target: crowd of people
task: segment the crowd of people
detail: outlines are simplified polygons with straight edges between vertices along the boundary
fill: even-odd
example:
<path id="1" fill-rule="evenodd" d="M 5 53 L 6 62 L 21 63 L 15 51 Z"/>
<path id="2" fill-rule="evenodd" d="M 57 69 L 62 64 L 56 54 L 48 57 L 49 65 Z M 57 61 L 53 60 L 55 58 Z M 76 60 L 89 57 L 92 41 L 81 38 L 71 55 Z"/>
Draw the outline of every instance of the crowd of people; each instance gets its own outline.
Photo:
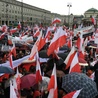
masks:
<path id="1" fill-rule="evenodd" d="M 93 40 L 88 40 L 87 45 L 85 48 L 85 56 L 84 58 L 88 65 L 88 66 L 81 65 L 81 72 L 85 74 L 94 81 L 95 81 L 96 85 L 97 90 L 98 88 L 98 68 L 97 55 L 96 55 L 98 51 L 97 46 L 95 46 L 92 48 L 93 46 L 94 45 L 96 45 Z M 65 74 L 63 75 L 69 74 L 69 69 L 71 68 L 65 69 L 66 65 L 64 62 L 65 58 L 63 59 L 61 56 L 59 59 L 55 58 L 51 57 L 53 58 L 49 58 L 47 62 L 41 62 L 40 64 L 42 77 L 43 76 L 50 78 L 51 78 L 51 74 L 52 72 L 48 73 L 53 69 L 54 63 L 55 62 L 56 64 L 56 69 L 59 71 L 61 71 Z M 22 96 L 16 98 L 48 98 L 48 96 L 49 92 L 47 88 L 43 90 L 44 89 L 39 89 L 39 84 L 37 84 L 29 88 L 20 89 L 19 92 L 19 94 Z M 19 44 L 21 43 L 15 44 L 16 48 L 16 57 L 13 56 L 13 60 L 18 60 L 16 59 L 23 58 L 25 56 L 30 55 L 30 54 L 32 47 L 33 46 L 37 39 L 37 37 L 33 37 L 33 39 L 34 41 L 28 44 Z M 16 74 L 16 70 L 17 68 L 14 69 L 15 73 L 13 74 L 8 74 L 7 78 L 6 75 L 2 75 L 0 76 L 1 80 L 0 85 L 0 98 L 10 98 L 10 85 L 8 86 L 6 86 L 6 83 Z M 36 74 L 36 64 L 30 63 L 29 65 L 27 62 L 26 67 L 24 64 L 20 64 L 18 67 L 19 73 L 21 74 L 21 78 L 22 77 L 29 74 Z M 59 76 L 60 73 L 58 73 L 57 78 L 58 96 L 58 98 L 63 98 L 68 92 L 62 88 L 62 76 Z M 8 61 L 9 55 L 9 51 L 5 51 L 4 50 L 0 51 L 0 64 L 5 63 Z M 33 28 L 32 30 L 32 27 L 29 31 L 29 33 L 25 33 L 25 35 L 32 36 L 33 36 L 36 31 L 37 30 Z M 70 48 L 67 43 L 66 45 L 64 45 L 68 48 L 64 50 L 63 49 L 63 53 L 67 54 L 68 57 L 68 53 L 70 53 L 72 47 Z M 68 34 L 73 36 L 74 35 L 74 31 L 72 34 L 72 30 L 70 33 L 70 30 L 66 27 L 64 26 L 61 28 L 65 29 Z M 42 31 L 45 37 L 47 31 L 47 27 L 43 28 L 41 26 L 40 31 L 42 30 Z M 44 46 L 39 52 L 43 50 L 47 50 L 49 46 L 50 42 L 44 45 Z M 74 39 L 73 37 L 73 42 L 75 45 L 75 41 L 80 37 L 78 36 Z M 52 31 L 51 38 L 52 39 L 55 31 Z M 3 40 L 7 35 L 7 34 L 0 40 L 4 41 Z M 91 78 L 91 76 L 94 72 L 95 73 L 93 78 Z M 24 33 L 27 29 L 27 28 L 26 26 L 24 29 Z M 76 51 L 79 53 L 78 49 L 76 47 Z M 9 44 L 7 43 L 3 43 L 7 45 Z M 12 36 L 15 36 L 13 33 Z M 60 26 L 56 27 L 59 28 L 59 27 Z M 8 40 L 8 39 L 9 38 L 5 39 Z M 84 38 L 85 40 L 87 39 L 85 38 Z M 98 97 L 96 96 L 95 96 L 96 98 Z M 94 33 L 97 31 L 93 32 Z M 92 47 L 88 47 L 91 46 L 92 46 Z M 90 36 L 92 36 L 91 34 Z M 11 44 L 10 46 L 12 46 Z M 28 65 L 28 69 L 27 67 Z M 48 87 L 48 84 L 47 85 Z"/>

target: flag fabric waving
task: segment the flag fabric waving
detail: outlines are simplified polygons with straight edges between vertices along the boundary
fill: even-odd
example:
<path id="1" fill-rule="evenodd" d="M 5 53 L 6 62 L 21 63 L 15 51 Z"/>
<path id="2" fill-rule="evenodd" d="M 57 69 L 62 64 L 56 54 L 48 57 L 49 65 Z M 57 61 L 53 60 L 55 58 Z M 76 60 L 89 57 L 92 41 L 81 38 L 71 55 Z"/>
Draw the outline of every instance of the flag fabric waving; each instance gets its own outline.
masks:
<path id="1" fill-rule="evenodd" d="M 12 85 L 12 81 L 10 81 L 10 98 L 17 98 L 16 91 L 15 93 L 14 86 Z"/>
<path id="2" fill-rule="evenodd" d="M 59 18 L 55 18 L 52 22 L 52 24 L 59 23 L 61 22 L 61 19 Z"/>
<path id="3" fill-rule="evenodd" d="M 39 42 L 38 48 L 38 52 L 39 51 L 43 48 L 46 43 L 46 38 L 45 40 L 44 36 L 42 36 Z"/>
<path id="4" fill-rule="evenodd" d="M 16 56 L 16 48 L 14 44 L 11 50 L 11 52 L 15 58 Z"/>
<path id="5" fill-rule="evenodd" d="M 20 31 L 21 27 L 21 23 L 19 22 L 17 27 Z"/>
<path id="6" fill-rule="evenodd" d="M 41 34 L 40 33 L 39 29 L 37 29 L 33 36 L 33 37 L 37 37 Z"/>
<path id="7" fill-rule="evenodd" d="M 54 63 L 54 66 L 50 80 L 48 85 L 48 89 L 49 93 L 48 98 L 58 98 L 57 87 L 57 83 L 56 70 L 56 65 Z"/>
<path id="8" fill-rule="evenodd" d="M 48 55 L 52 54 L 54 51 L 55 49 L 56 51 L 58 47 L 62 47 L 66 42 L 66 32 L 61 28 L 63 27 L 58 27 L 60 28 L 56 31 L 58 32 L 55 32 L 53 39 L 52 39 L 47 52 Z"/>
<path id="9" fill-rule="evenodd" d="M 10 34 L 12 34 L 16 32 L 17 32 L 17 28 L 12 28 L 14 29 L 10 29 Z"/>
<path id="10" fill-rule="evenodd" d="M 81 68 L 79 64 L 78 56 L 77 52 L 76 52 L 72 60 L 70 67 L 69 73 L 74 72 L 81 72 Z"/>
<path id="11" fill-rule="evenodd" d="M 1 40 L 5 37 L 6 33 L 4 31 L 4 33 L 0 35 L 0 40 Z"/>
<path id="12" fill-rule="evenodd" d="M 66 64 L 66 68 L 64 69 L 68 69 L 70 65 L 75 54 L 75 47 L 73 46 L 70 52 L 64 62 Z"/>
<path id="13" fill-rule="evenodd" d="M 78 50 L 81 51 L 83 43 L 82 33 L 78 38 L 76 43 L 77 45 Z"/>
<path id="14" fill-rule="evenodd" d="M 29 60 L 33 60 L 35 55 L 37 52 L 39 45 L 42 35 L 42 31 L 41 31 L 39 36 L 38 37 L 38 38 L 31 50 L 31 51 L 30 55 Z"/>
<path id="15" fill-rule="evenodd" d="M 13 70 L 13 64 L 12 55 L 13 54 L 9 53 L 9 59 L 8 57 L 10 66 Z"/>
<path id="16" fill-rule="evenodd" d="M 19 71 L 18 72 L 18 68 L 17 66 L 17 71 L 15 75 L 14 74 L 13 83 L 14 89 L 16 93 L 17 97 L 18 98 L 20 98 L 20 91 L 19 93 L 20 89 L 20 85 L 21 81 L 20 76 L 21 78 Z"/>
<path id="17" fill-rule="evenodd" d="M 62 98 L 77 98 L 80 93 L 82 89 L 76 91 L 74 91 L 67 94 Z"/>
<path id="18" fill-rule="evenodd" d="M 42 81 L 42 78 L 40 65 L 38 51 L 36 54 L 36 83 L 40 83 L 38 82 Z"/>

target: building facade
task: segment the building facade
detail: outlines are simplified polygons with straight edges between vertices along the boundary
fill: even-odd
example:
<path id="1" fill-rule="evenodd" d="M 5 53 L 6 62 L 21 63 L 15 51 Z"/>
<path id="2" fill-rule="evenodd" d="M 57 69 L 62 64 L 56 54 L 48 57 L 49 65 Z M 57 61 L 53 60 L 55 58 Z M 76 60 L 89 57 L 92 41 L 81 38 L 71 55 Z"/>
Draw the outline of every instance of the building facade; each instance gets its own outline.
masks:
<path id="1" fill-rule="evenodd" d="M 65 16 L 63 16 L 59 14 L 51 13 L 50 11 L 36 7 L 31 5 L 25 4 L 25 3 L 14 0 L 0 0 L 0 25 L 3 25 L 5 23 L 8 25 L 12 25 L 18 22 L 19 22 L 19 21 L 24 23 L 24 25 L 27 24 L 42 23 L 45 25 L 50 24 L 53 18 L 56 17 L 60 18 L 64 20 Z M 62 22 L 63 24 L 63 21 Z"/>
<path id="2" fill-rule="evenodd" d="M 92 15 L 93 16 L 97 19 L 95 20 L 98 20 L 98 10 L 93 8 L 89 9 L 86 11 L 85 12 L 83 17 L 83 15 L 79 15 L 77 16 L 72 14 L 68 15 L 62 15 L 55 13 L 50 13 L 52 12 L 41 8 L 39 8 L 31 5 L 25 4 L 25 3 L 14 0 L 0 0 L 0 25 L 2 25 L 6 23 L 9 27 L 10 26 L 17 24 L 19 21 L 25 25 L 32 25 L 36 23 L 38 24 L 42 23 L 43 25 L 47 25 L 51 24 L 52 20 L 57 17 L 58 18 L 62 19 L 61 20 L 61 24 L 66 24 L 70 26 L 70 28 L 73 24 L 78 23 L 78 24 L 82 22 L 80 21 L 85 18 L 89 19 Z M 20 0 L 22 1 L 24 0 Z"/>
<path id="3" fill-rule="evenodd" d="M 84 17 L 87 18 L 91 18 L 91 16 L 94 16 L 96 19 L 98 16 L 98 10 L 94 8 L 92 8 L 88 9 L 86 12 L 85 10 Z"/>
<path id="4" fill-rule="evenodd" d="M 92 8 L 88 9 L 87 11 L 85 11 L 84 15 L 84 19 L 88 21 L 92 21 L 91 20 L 92 15 L 95 19 L 96 21 L 96 27 L 98 27 L 98 10 L 94 8 Z"/>

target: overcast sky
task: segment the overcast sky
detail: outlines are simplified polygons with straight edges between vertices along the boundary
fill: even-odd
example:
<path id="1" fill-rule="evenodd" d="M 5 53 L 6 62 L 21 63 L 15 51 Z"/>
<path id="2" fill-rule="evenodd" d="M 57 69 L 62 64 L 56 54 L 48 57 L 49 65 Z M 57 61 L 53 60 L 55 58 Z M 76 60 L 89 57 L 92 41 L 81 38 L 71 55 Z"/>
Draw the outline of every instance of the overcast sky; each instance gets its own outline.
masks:
<path id="1" fill-rule="evenodd" d="M 75 15 L 83 15 L 86 10 L 88 10 L 88 9 L 93 7 L 94 8 L 98 9 L 98 0 L 23 0 L 24 1 L 23 2 L 37 7 L 48 10 L 54 13 L 57 13 L 63 15 L 68 15 L 68 9 L 67 4 L 70 3 L 72 4 L 72 7 L 70 9 L 70 13 L 71 13 Z M 19 0 L 17 1 L 23 1 L 21 0 Z"/>

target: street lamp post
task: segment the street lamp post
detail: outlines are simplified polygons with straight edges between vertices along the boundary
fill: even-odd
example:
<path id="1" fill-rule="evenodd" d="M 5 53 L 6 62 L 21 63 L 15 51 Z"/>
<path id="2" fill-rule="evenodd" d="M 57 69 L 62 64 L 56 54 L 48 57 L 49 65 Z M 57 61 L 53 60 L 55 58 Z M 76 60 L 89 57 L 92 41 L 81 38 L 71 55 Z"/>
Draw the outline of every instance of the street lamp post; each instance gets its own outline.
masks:
<path id="1" fill-rule="evenodd" d="M 8 24 L 8 3 L 6 3 L 6 22 L 5 22 L 7 26 Z"/>
<path id="2" fill-rule="evenodd" d="M 23 32 L 23 25 L 24 27 L 23 20 L 23 0 L 21 0 L 21 27 Z"/>
<path id="3" fill-rule="evenodd" d="M 68 12 L 68 26 L 70 26 L 69 19 L 70 21 L 70 9 L 72 6 L 71 2 L 70 4 L 69 2 L 67 5 L 68 9 L 69 7 Z"/>

